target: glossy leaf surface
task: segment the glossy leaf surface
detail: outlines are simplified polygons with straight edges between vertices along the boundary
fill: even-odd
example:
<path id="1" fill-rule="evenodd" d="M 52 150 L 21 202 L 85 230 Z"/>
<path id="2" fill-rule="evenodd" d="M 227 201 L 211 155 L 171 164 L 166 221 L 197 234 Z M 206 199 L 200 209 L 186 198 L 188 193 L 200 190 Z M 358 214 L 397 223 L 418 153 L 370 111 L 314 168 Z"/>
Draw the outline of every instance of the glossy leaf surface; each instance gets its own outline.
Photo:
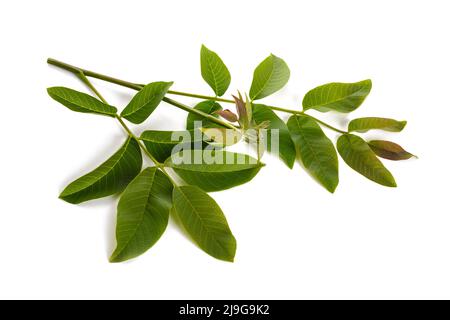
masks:
<path id="1" fill-rule="evenodd" d="M 236 241 L 229 227 L 226 219 L 221 209 L 215 201 L 205 192 L 198 187 L 194 186 L 183 186 L 179 187 L 175 187 L 173 193 L 173 203 L 175 211 L 180 221 L 187 232 L 202 250 L 215 258 L 226 261 L 233 262 L 236 250 Z"/>

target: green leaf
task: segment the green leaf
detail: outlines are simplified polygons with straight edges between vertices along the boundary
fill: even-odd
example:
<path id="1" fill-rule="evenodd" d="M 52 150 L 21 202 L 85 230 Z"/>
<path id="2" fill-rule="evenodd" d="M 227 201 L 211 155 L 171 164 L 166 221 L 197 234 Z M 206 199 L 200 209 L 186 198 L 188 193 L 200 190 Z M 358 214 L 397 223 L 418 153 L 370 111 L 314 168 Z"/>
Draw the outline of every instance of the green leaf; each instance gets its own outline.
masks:
<path id="1" fill-rule="evenodd" d="M 366 142 L 360 137 L 350 134 L 345 134 L 340 136 L 337 142 L 337 148 L 339 153 L 345 162 L 353 169 L 369 179 L 384 186 L 393 187 L 397 186 L 394 178 L 391 173 L 387 170 Z"/>
<path id="2" fill-rule="evenodd" d="M 305 167 L 311 175 L 317 179 L 326 189 L 332 193 L 334 192 L 339 182 L 338 171 L 338 160 L 336 151 L 332 142 L 324 133 L 318 124 L 312 119 L 306 116 L 298 115 L 292 115 L 289 119 L 287 124 L 293 140 L 302 161 Z"/>
<path id="3" fill-rule="evenodd" d="M 172 194 L 173 186 L 169 179 L 159 170 L 154 167 L 144 170 L 131 182 L 125 190 L 119 202 L 118 207 L 116 232 L 117 246 L 110 259 L 111 262 L 122 262 L 136 257 L 142 254 L 152 247 L 159 240 L 168 225 L 169 213 L 172 206 Z"/>
<path id="4" fill-rule="evenodd" d="M 280 158 L 288 167 L 292 169 L 296 158 L 296 150 L 287 126 L 284 121 L 279 118 L 270 108 L 264 105 L 260 104 L 253 104 L 253 118 L 257 125 L 259 125 L 269 120 L 269 125 L 267 129 L 267 152 L 277 151 L 271 144 L 272 144 L 271 138 L 272 139 L 273 130 L 278 130 L 279 142 L 278 150 L 278 154 Z"/>
<path id="5" fill-rule="evenodd" d="M 330 83 L 315 88 L 309 91 L 305 96 L 303 100 L 303 110 L 314 109 L 322 112 L 335 111 L 346 113 L 352 112 L 360 106 L 370 92 L 372 85 L 371 80 L 366 80 L 354 83 Z"/>
<path id="6" fill-rule="evenodd" d="M 219 124 L 210 121 L 199 115 L 194 114 L 190 112 L 188 116 L 187 115 L 186 129 L 189 130 L 195 129 L 195 121 L 201 121 L 202 123 L 201 127 L 205 128 L 216 127 L 224 127 Z M 222 108 L 221 105 L 214 101 L 209 100 L 205 101 L 202 101 L 193 108 L 195 109 L 214 116 L 218 118 L 218 116 L 215 112 L 223 109 Z"/>
<path id="7" fill-rule="evenodd" d="M 217 96 L 221 96 L 225 93 L 228 88 L 231 81 L 231 77 L 229 72 L 226 66 L 223 62 L 221 58 L 214 52 L 202 45 L 201 50 L 201 73 L 203 78 L 209 85 L 213 90 Z"/>
<path id="8" fill-rule="evenodd" d="M 416 156 L 410 153 L 405 150 L 399 145 L 393 142 L 381 140 L 373 140 L 368 142 L 369 145 L 376 155 L 382 158 L 398 161 L 399 160 L 406 160 Z"/>
<path id="9" fill-rule="evenodd" d="M 147 149 L 159 162 L 163 162 L 171 156 L 173 148 L 179 144 L 183 144 L 183 149 L 194 148 L 200 149 L 204 146 L 202 133 L 198 130 L 174 131 L 160 131 L 150 130 L 142 133 L 140 138 L 144 143 Z"/>
<path id="10" fill-rule="evenodd" d="M 129 138 L 119 150 L 105 162 L 93 171 L 81 177 L 67 186 L 61 194 L 60 198 L 70 203 L 76 204 L 90 200 L 109 196 L 120 192 L 124 190 L 131 180 L 138 175 L 142 167 L 142 158 L 140 149 L 136 140 Z"/>
<path id="11" fill-rule="evenodd" d="M 49 96 L 73 111 L 85 113 L 91 113 L 104 115 L 112 117 L 116 117 L 115 116 L 118 110 L 114 107 L 104 103 L 89 95 L 69 88 L 61 87 L 53 87 L 47 89 Z"/>
<path id="12" fill-rule="evenodd" d="M 121 116 L 131 122 L 137 124 L 144 122 L 156 108 L 162 100 L 173 83 L 174 82 L 154 82 L 149 84 L 148 84 L 135 95 L 125 109 L 122 111 Z"/>
<path id="13" fill-rule="evenodd" d="M 236 250 L 236 241 L 229 227 L 226 219 L 222 211 L 216 202 L 209 195 L 199 188 L 195 186 L 182 186 L 180 187 L 175 187 L 173 193 L 173 203 L 175 211 L 181 223 L 187 232 L 202 250 L 208 254 L 218 259 L 226 261 L 233 262 Z"/>
<path id="14" fill-rule="evenodd" d="M 261 99 L 274 93 L 284 87 L 287 83 L 290 77 L 290 71 L 285 61 L 272 54 L 257 66 L 254 72 L 252 85 L 250 91 L 250 97 L 252 101 L 254 100 Z"/>
<path id="15" fill-rule="evenodd" d="M 393 119 L 373 117 L 367 117 L 355 119 L 350 122 L 348 126 L 348 131 L 366 132 L 373 129 L 376 129 L 393 132 L 399 132 L 403 130 L 407 123 L 406 121 L 398 121 Z"/>
<path id="16" fill-rule="evenodd" d="M 247 155 L 234 153 L 221 150 L 186 150 L 174 155 L 165 161 L 165 166 L 172 168 L 181 178 L 189 184 L 195 185 L 208 192 L 224 190 L 243 184 L 251 180 L 259 171 L 263 165 L 253 158 Z"/>

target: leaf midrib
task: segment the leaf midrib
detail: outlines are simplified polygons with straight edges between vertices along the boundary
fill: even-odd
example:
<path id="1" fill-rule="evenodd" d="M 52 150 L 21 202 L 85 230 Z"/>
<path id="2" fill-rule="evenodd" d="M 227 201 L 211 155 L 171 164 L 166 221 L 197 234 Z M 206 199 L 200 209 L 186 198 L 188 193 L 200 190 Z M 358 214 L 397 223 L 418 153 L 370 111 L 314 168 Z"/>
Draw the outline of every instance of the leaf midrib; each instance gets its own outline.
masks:
<path id="1" fill-rule="evenodd" d="M 270 78 L 271 78 L 274 72 L 274 63 L 273 59 L 274 59 L 272 56 L 272 61 L 270 74 L 269 75 L 265 81 L 264 85 L 262 87 L 252 99 L 257 99 L 261 92 L 263 92 L 267 86 Z"/>
<path id="2" fill-rule="evenodd" d="M 114 256 L 116 257 L 120 256 L 122 253 L 124 251 L 135 236 L 139 228 L 142 224 L 144 220 L 145 216 L 145 214 L 149 205 L 149 200 L 152 195 L 151 192 L 153 188 L 154 179 L 156 174 L 156 170 L 152 170 L 153 174 L 151 180 L 149 191 L 147 197 L 146 195 L 146 200 L 143 212 L 140 218 L 139 222 L 134 229 L 132 236 L 130 237 L 122 247 L 122 249 Z"/>
<path id="3" fill-rule="evenodd" d="M 206 227 L 204 221 L 201 216 L 189 200 L 189 199 L 184 193 L 182 189 L 178 187 L 175 187 L 179 190 L 183 197 L 189 205 L 200 221 L 201 221 L 202 227 L 206 232 L 206 233 L 210 235 L 210 238 L 212 234 L 213 235 Z M 225 247 L 213 236 L 214 242 L 226 252 L 228 251 L 226 247 Z"/>
<path id="4" fill-rule="evenodd" d="M 306 143 L 311 152 L 312 153 L 315 160 L 318 161 L 319 165 L 319 169 L 321 174 L 323 175 L 324 171 L 323 173 L 324 169 L 321 167 L 323 166 L 323 162 L 317 157 L 316 153 L 309 142 L 305 137 L 304 134 L 303 135 L 300 129 L 299 131 L 299 135 L 301 135 L 303 139 Z M 298 127 L 301 128 L 300 124 L 298 121 L 298 117 L 295 117 Z"/>
<path id="5" fill-rule="evenodd" d="M 122 114 L 122 117 L 126 117 L 132 115 L 133 115 L 141 110 L 146 106 L 150 104 L 157 94 L 153 92 L 151 97 L 147 99 L 147 102 L 143 104 L 139 107 L 134 108 L 132 104 L 132 107 L 129 109 L 131 110 L 127 113 Z M 137 102 L 133 103 L 133 104 L 137 105 Z"/>
<path id="6" fill-rule="evenodd" d="M 58 92 L 58 97 L 63 100 L 70 104 L 71 104 L 81 109 L 84 109 L 98 114 L 109 115 L 114 116 L 116 112 L 116 108 L 108 104 L 104 103 L 100 101 L 96 101 L 96 103 L 98 103 L 107 109 L 112 109 L 110 110 L 104 110 L 100 111 L 92 108 L 91 107 L 90 105 L 84 105 L 80 103 L 80 99 L 76 97 L 74 98 L 78 101 L 73 101 L 73 99 L 69 99 L 64 94 L 64 96 L 59 93 Z M 94 100 L 96 100 L 95 97 Z"/>
<path id="7" fill-rule="evenodd" d="M 219 91 L 218 85 L 215 73 L 214 74 L 213 69 L 211 65 L 210 54 L 210 52 L 209 51 L 206 57 L 207 63 L 213 78 L 214 84 L 215 86 L 214 91 L 217 97 L 217 95 L 219 95 L 218 91 Z"/>

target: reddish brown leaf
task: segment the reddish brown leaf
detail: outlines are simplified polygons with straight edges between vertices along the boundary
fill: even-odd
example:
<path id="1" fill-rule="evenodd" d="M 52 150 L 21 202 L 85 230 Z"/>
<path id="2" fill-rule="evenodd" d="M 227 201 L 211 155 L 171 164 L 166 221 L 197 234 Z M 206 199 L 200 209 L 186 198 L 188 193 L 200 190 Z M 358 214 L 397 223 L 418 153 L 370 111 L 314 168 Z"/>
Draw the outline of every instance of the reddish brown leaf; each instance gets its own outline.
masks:
<path id="1" fill-rule="evenodd" d="M 238 120 L 238 116 L 234 113 L 228 109 L 224 110 L 219 110 L 215 112 L 215 113 L 219 115 L 225 119 L 231 122 L 237 122 Z"/>
<path id="2" fill-rule="evenodd" d="M 240 92 L 237 93 L 239 93 L 239 97 L 237 97 L 233 95 L 234 100 L 235 100 L 237 112 L 239 117 L 239 121 L 242 127 L 247 128 L 249 123 L 246 106 L 246 102 L 244 101 Z"/>
<path id="3" fill-rule="evenodd" d="M 412 157 L 417 157 L 410 153 L 405 150 L 399 145 L 393 142 L 381 140 L 373 140 L 368 143 L 370 147 L 378 157 L 396 161 L 401 160 L 406 160 Z"/>

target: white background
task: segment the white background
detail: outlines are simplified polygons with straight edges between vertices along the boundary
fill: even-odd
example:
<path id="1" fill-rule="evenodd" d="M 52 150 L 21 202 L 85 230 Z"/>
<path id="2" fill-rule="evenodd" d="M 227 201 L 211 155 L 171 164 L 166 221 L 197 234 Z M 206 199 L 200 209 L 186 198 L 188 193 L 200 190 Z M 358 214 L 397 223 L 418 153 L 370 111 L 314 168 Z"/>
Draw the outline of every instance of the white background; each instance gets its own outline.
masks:
<path id="1" fill-rule="evenodd" d="M 2 149 L 0 159 L 0 298 L 225 298 L 308 298 L 450 298 L 450 219 L 448 205 L 449 159 L 448 140 L 450 73 L 448 32 L 450 28 L 448 1 L 152 1 L 17 1 L 1 1 L 0 8 L 1 49 L 0 53 L 1 123 Z M 101 163 L 121 145 L 124 138 L 122 130 L 112 119 L 71 112 L 46 96 L 46 86 L 62 85 L 85 90 L 75 77 L 46 65 L 48 56 L 136 82 L 175 81 L 174 89 L 210 94 L 210 89 L 202 80 L 199 69 L 199 51 L 202 43 L 218 53 L 229 67 L 233 80 L 229 91 L 248 90 L 254 67 L 271 52 L 282 57 L 291 68 L 291 80 L 285 89 L 264 102 L 299 109 L 303 94 L 315 86 L 332 81 L 353 82 L 368 78 L 373 79 L 373 90 L 363 106 L 348 117 L 314 113 L 343 128 L 351 116 L 382 116 L 409 120 L 406 129 L 398 134 L 375 132 L 365 136 L 394 140 L 419 156 L 419 160 L 385 163 L 395 176 L 399 185 L 397 189 L 384 188 L 365 179 L 340 162 L 340 186 L 332 196 L 307 175 L 297 163 L 292 172 L 275 158 L 265 157 L 266 167 L 250 184 L 212 195 L 222 207 L 239 244 L 235 264 L 217 261 L 200 251 L 172 224 L 159 242 L 145 255 L 129 263 L 109 265 L 108 257 L 114 246 L 114 234 L 116 197 L 76 206 L 58 200 L 58 194 L 67 183 Z M 182 129 L 186 113 L 163 103 L 142 128 Z M 112 104 L 123 106 L 132 97 L 130 90 L 94 81 Z M 196 100 L 179 98 L 192 105 Z"/>

